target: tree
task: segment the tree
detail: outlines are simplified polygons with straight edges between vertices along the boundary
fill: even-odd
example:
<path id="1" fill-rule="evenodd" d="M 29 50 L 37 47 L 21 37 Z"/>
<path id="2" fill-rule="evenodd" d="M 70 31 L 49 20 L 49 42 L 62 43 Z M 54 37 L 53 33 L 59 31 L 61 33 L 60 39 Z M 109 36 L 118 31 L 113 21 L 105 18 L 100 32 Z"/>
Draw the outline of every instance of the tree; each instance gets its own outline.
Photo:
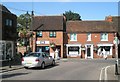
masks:
<path id="1" fill-rule="evenodd" d="M 19 46 L 25 46 L 29 45 L 29 40 L 28 39 L 32 36 L 32 32 L 30 32 L 31 18 L 32 17 L 28 12 L 25 14 L 20 14 L 22 15 L 18 16 L 17 21 L 17 23 L 18 21 L 17 26 L 18 40 L 17 40 L 19 44 Z"/>
<path id="2" fill-rule="evenodd" d="M 69 10 L 70 11 L 64 11 L 66 12 L 62 14 L 66 17 L 67 22 L 69 20 L 74 20 L 72 21 L 76 20 L 80 20 L 81 22 L 81 16 L 77 13 L 75 13 Z"/>

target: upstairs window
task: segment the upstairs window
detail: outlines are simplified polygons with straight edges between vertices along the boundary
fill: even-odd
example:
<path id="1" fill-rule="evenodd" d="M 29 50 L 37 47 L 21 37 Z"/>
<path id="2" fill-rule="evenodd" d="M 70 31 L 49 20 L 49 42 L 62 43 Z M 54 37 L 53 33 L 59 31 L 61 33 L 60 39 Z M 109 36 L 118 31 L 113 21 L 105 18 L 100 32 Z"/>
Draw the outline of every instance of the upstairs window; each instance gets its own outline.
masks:
<path id="1" fill-rule="evenodd" d="M 54 31 L 50 31 L 49 33 L 49 37 L 56 37 L 56 32 Z"/>
<path id="2" fill-rule="evenodd" d="M 38 31 L 37 33 L 37 37 L 42 37 L 42 31 Z"/>
<path id="3" fill-rule="evenodd" d="M 101 33 L 101 41 L 108 41 L 108 34 L 106 33 Z"/>
<path id="4" fill-rule="evenodd" d="M 12 26 L 12 22 L 14 22 L 10 19 L 6 19 L 5 24 L 6 26 L 10 26 L 11 27 Z"/>
<path id="5" fill-rule="evenodd" d="M 91 41 L 91 33 L 88 33 L 87 36 L 87 41 Z"/>
<path id="6" fill-rule="evenodd" d="M 77 41 L 77 34 L 76 33 L 72 33 L 71 35 L 70 33 L 70 41 Z"/>

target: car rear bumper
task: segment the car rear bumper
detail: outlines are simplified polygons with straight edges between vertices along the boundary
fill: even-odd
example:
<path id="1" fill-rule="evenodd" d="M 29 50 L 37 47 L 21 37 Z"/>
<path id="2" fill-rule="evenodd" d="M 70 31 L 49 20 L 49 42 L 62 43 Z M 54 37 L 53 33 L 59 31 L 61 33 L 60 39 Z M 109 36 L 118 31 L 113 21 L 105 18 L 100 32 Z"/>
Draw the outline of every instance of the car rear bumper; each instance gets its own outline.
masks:
<path id="1" fill-rule="evenodd" d="M 32 63 L 34 64 L 30 63 L 32 64 L 25 63 L 23 63 L 21 64 L 25 67 L 31 68 L 34 67 L 40 67 L 41 65 L 37 63 Z"/>

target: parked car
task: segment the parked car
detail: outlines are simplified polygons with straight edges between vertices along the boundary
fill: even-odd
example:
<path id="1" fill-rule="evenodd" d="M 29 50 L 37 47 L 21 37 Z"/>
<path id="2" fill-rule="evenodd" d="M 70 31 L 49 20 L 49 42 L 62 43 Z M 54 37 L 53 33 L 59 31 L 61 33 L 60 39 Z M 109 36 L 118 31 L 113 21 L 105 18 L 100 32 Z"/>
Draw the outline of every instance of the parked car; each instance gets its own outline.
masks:
<path id="1" fill-rule="evenodd" d="M 52 59 L 52 56 L 49 56 L 49 54 L 45 52 L 33 52 L 35 53 L 31 52 L 33 53 L 28 54 L 24 57 L 22 59 L 22 65 L 26 68 L 39 67 L 41 67 L 42 69 L 46 68 L 44 67 L 50 65 L 55 65 L 55 61 L 53 57 Z"/>

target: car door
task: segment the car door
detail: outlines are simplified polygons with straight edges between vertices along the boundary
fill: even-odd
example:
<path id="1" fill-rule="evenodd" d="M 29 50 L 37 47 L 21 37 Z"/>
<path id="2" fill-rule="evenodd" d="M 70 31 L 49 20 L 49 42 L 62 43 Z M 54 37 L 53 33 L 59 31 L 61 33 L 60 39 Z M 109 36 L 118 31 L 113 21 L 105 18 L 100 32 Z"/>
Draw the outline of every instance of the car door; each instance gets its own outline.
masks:
<path id="1" fill-rule="evenodd" d="M 48 53 L 45 53 L 48 60 L 48 64 L 51 65 L 52 64 L 52 60 Z"/>
<path id="2" fill-rule="evenodd" d="M 44 57 L 43 58 L 46 66 L 47 65 L 49 64 L 49 62 L 48 58 L 45 53 L 42 53 L 42 54 Z"/>

